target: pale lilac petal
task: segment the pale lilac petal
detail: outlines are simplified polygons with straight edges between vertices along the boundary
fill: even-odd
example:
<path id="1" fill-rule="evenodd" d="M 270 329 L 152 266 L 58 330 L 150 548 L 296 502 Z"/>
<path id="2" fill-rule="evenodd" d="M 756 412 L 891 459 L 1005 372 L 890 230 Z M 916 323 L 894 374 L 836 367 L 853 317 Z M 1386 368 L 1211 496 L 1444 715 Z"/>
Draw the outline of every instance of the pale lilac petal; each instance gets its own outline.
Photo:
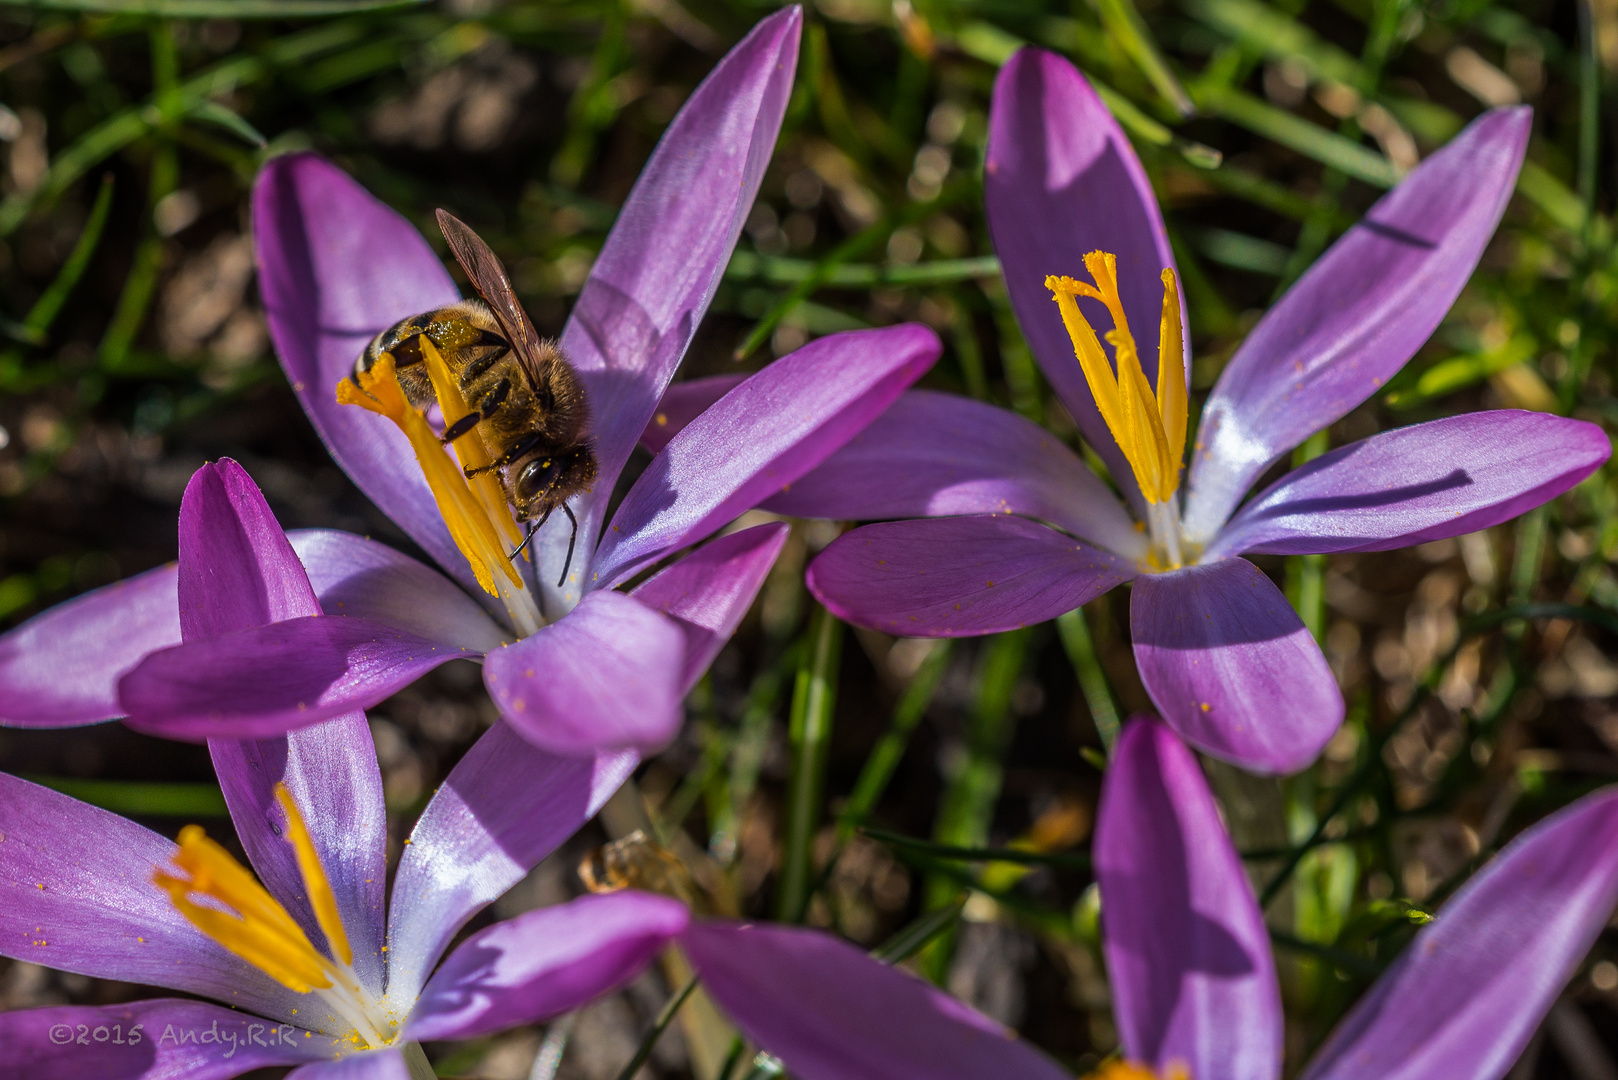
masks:
<path id="1" fill-rule="evenodd" d="M 806 578 L 809 589 L 828 609 L 846 621 L 900 636 L 949 637 L 989 634 L 1041 622 L 1068 612 L 1135 575 L 1133 563 L 1023 518 L 1012 516 L 975 516 L 955 518 L 919 519 L 862 526 L 838 538 L 811 563 Z"/>
<path id="2" fill-rule="evenodd" d="M 380 774 L 369 729 L 362 713 L 349 713 L 307 731 L 249 742 L 226 739 L 210 739 L 210 751 L 237 834 L 262 881 L 315 940 L 322 939 L 285 834 L 282 812 L 274 803 L 274 784 L 284 780 L 300 808 L 337 898 L 358 971 L 369 987 L 380 989 L 386 829 Z M 195 473 L 182 502 L 179 526 L 179 597 L 183 638 L 197 645 L 268 624 L 319 615 L 320 608 L 302 566 L 258 489 L 240 466 L 227 459 Z M 253 676 L 262 676 L 267 665 L 258 666 L 245 669 Z"/>
<path id="3" fill-rule="evenodd" d="M 1034 356 L 1085 436 L 1134 503 L 1140 505 L 1132 471 L 1098 413 L 1050 292 L 1043 287 L 1048 274 L 1086 279 L 1082 256 L 1099 249 L 1116 255 L 1120 293 L 1144 369 L 1154 382 L 1163 292 L 1161 271 L 1176 264 L 1149 181 L 1124 133 L 1084 77 L 1065 59 L 1040 49 L 1023 48 L 1005 64 L 996 80 L 992 101 L 984 185 L 985 208 L 1011 303 Z M 1083 299 L 1079 303 L 1099 332 L 1112 327 L 1102 305 Z"/>
<path id="4" fill-rule="evenodd" d="M 666 553 L 698 541 L 813 469 L 883 412 L 936 361 L 942 347 L 934 331 L 915 323 L 887 328 L 849 332 L 821 338 L 770 365 L 733 389 L 678 433 L 635 482 L 615 514 L 591 566 L 588 587 L 605 589 L 649 565 Z"/>
<path id="5" fill-rule="evenodd" d="M 693 923 L 682 942 L 707 991 L 746 1036 L 785 1063 L 788 1073 L 803 1080 L 970 1080 L 1013 1077 L 1017 1080 L 1070 1080 L 1069 1074 L 996 1022 L 914 976 L 879 963 L 847 943 L 824 932 L 798 927 L 711 922 Z"/>
<path id="6" fill-rule="evenodd" d="M 285 838 L 285 817 L 274 796 L 275 785 L 284 783 L 298 806 L 333 891 L 354 958 L 353 967 L 364 986 L 379 995 L 385 986 L 386 810 L 375 747 L 364 714 L 355 713 L 292 731 L 281 737 L 250 741 L 210 740 L 210 753 L 238 835 L 257 875 L 316 943 L 325 940 L 307 897 L 292 845 Z"/>
<path id="7" fill-rule="evenodd" d="M 578 508 L 581 550 L 592 551 L 616 478 L 655 410 L 714 294 L 770 160 L 795 74 L 802 13 L 795 5 L 764 19 L 718 64 L 681 108 L 636 182 L 588 278 L 564 330 L 561 346 L 581 375 L 593 415 L 592 438 L 600 466 L 600 480 Z M 561 565 L 570 528 L 561 515 L 535 542 L 541 566 Z M 544 581 L 548 610 L 577 601 L 582 574 L 559 595 Z"/>
<path id="8" fill-rule="evenodd" d="M 590 819 L 631 773 L 640 759 L 632 751 L 590 758 L 554 756 L 528 743 L 502 721 L 486 732 L 453 769 L 419 818 L 397 868 L 390 911 L 389 990 L 395 1000 L 412 1002 L 447 944 L 467 920 L 522 879 L 529 870 Z"/>
<path id="9" fill-rule="evenodd" d="M 685 666 L 685 634 L 671 618 L 622 593 L 602 591 L 591 593 L 567 615 L 517 643 L 488 653 L 484 668 L 485 685 L 504 719 L 535 745 L 555 753 L 591 756 L 600 751 L 659 749 L 673 737 L 681 721 L 682 679 Z"/>
<path id="10" fill-rule="evenodd" d="M 435 253 L 415 227 L 331 163 L 311 154 L 293 154 L 272 158 L 261 171 L 253 193 L 252 215 L 261 289 L 270 333 L 290 383 L 334 459 L 363 491 L 457 580 L 476 589 L 468 564 L 453 543 L 405 436 L 389 421 L 364 409 L 337 405 L 336 388 L 372 338 L 401 319 L 461 300 L 460 293 Z"/>
<path id="11" fill-rule="evenodd" d="M 697 416 L 747 378 L 747 374 L 725 374 L 671 384 L 665 391 L 652 418 L 647 424 L 640 437 L 639 445 L 652 454 L 658 454 L 678 432 Z"/>
<path id="12" fill-rule="evenodd" d="M 117 699 L 117 679 L 150 652 L 181 641 L 176 595 L 177 567 L 169 564 L 89 593 L 45 611 L 0 637 L 0 726 L 37 727 L 65 727 L 115 719 L 123 714 Z"/>
<path id="13" fill-rule="evenodd" d="M 503 629 L 471 595 L 434 569 L 394 549 L 373 540 L 337 530 L 295 530 L 286 534 L 307 573 L 325 614 L 367 618 L 446 646 L 484 652 L 512 639 L 512 633 Z"/>
<path id="14" fill-rule="evenodd" d="M 1180 737 L 1205 752 L 1257 772 L 1288 774 L 1312 762 L 1340 725 L 1345 711 L 1342 696 L 1320 649 L 1282 593 L 1260 570 L 1242 558 L 1231 558 L 1209 564 L 1135 578 L 1131 603 L 1131 624 L 1134 652 L 1143 683 L 1162 716 Z"/>
<path id="15" fill-rule="evenodd" d="M 750 607 L 786 541 L 789 530 L 785 523 L 769 523 L 734 533 L 710 542 L 657 574 L 631 592 L 635 599 L 671 617 L 684 635 L 684 664 L 680 690 L 682 696 L 694 686 L 732 635 Z"/>
<path id="16" fill-rule="evenodd" d="M 18 778 L 0 773 L 0 937 L 0 954 L 27 962 L 95 977 L 164 987 L 208 997 L 286 1021 L 302 1000 L 195 929 L 151 880 L 156 869 L 170 863 L 175 843 L 126 819 Z"/>
<path id="17" fill-rule="evenodd" d="M 1610 788 L 1586 797 L 1535 825 L 1512 843 L 1452 898 L 1336 1029 L 1305 1073 L 1306 1080 L 1496 1080 L 1506 1074 L 1608 921 L 1618 900 L 1618 792 Z"/>
<path id="18" fill-rule="evenodd" d="M 1229 1080 L 1277 1080 L 1281 1071 L 1284 1027 L 1280 995 L 1265 923 L 1240 859 L 1224 829 L 1219 812 L 1194 755 L 1155 719 L 1140 719 L 1125 726 L 1103 781 L 1094 849 L 1095 869 L 1104 905 L 1104 944 L 1115 1017 L 1125 1057 L 1157 1066 L 1165 1075 L 1175 1061 L 1189 1067 L 1190 1076 Z"/>
<path id="19" fill-rule="evenodd" d="M 207 1003 L 178 999 L 150 999 L 112 1006 L 61 1006 L 0 1012 L 0 1045 L 6 1048 L 0 1064 L 0 1080 L 222 1080 L 264 1067 L 296 1064 L 326 1057 L 330 1041 L 317 1036 L 306 1038 L 303 1030 Z"/>
<path id="20" fill-rule="evenodd" d="M 911 390 L 822 464 L 761 505 L 765 509 L 788 516 L 845 520 L 873 520 L 989 513 L 1014 514 L 1049 522 L 1076 536 L 1132 558 L 1144 557 L 1146 544 L 1132 517 L 1102 481 L 1065 445 L 1040 426 L 1012 412 L 967 398 L 926 390 Z"/>
<path id="21" fill-rule="evenodd" d="M 1276 458 L 1362 403 L 1399 370 L 1434 331 L 1470 277 L 1510 198 L 1530 134 L 1531 109 L 1519 107 L 1486 112 L 1376 203 L 1263 317 L 1224 369 L 1203 411 L 1190 478 L 1184 529 L 1194 539 L 1208 541 L 1229 516 L 1248 487 Z"/>
<path id="22" fill-rule="evenodd" d="M 476 652 L 444 646 L 366 619 L 312 615 L 190 642 L 152 653 L 120 681 L 120 697 L 130 727 L 163 737 L 196 741 L 212 738 L 255 738 L 277 734 L 376 705 L 431 670 L 452 659 L 476 657 Z"/>
<path id="23" fill-rule="evenodd" d="M 535 910 L 482 930 L 457 947 L 444 961 L 425 988 L 402 1036 L 412 1040 L 467 1039 L 521 1024 L 543 1022 L 583 1006 L 634 978 L 690 921 L 690 912 L 679 900 L 647 893 L 627 891 L 602 895 L 588 895 L 564 904 Z"/>
<path id="24" fill-rule="evenodd" d="M 285 1080 L 415 1080 L 401 1050 L 395 1046 L 382 1049 L 350 1053 L 336 1060 L 317 1062 L 302 1066 L 288 1074 Z"/>
<path id="25" fill-rule="evenodd" d="M 1510 519 L 1563 493 L 1596 470 L 1611 454 L 1611 442 L 1598 425 L 1537 412 L 1507 410 L 1466 414 L 1385 432 L 1332 451 L 1289 473 L 1244 507 L 1218 536 L 1205 558 L 1251 551 L 1282 554 L 1383 550 L 1476 531 Z"/>

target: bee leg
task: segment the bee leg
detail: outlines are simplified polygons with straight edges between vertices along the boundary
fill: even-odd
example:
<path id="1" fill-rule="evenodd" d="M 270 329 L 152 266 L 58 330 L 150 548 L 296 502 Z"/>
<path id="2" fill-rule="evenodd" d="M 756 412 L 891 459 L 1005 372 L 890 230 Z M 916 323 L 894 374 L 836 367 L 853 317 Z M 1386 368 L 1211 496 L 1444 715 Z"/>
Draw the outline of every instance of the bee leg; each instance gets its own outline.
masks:
<path id="1" fill-rule="evenodd" d="M 557 583 L 557 587 L 561 588 L 565 582 L 569 571 L 577 538 L 578 522 L 570 507 L 565 502 L 560 505 L 572 524 L 572 530 L 566 559 L 562 573 Z"/>
<path id="2" fill-rule="evenodd" d="M 462 417 L 447 429 L 440 440 L 442 444 L 449 444 L 468 433 L 481 421 L 491 418 L 499 409 L 510 393 L 511 383 L 509 379 L 502 379 L 483 397 L 473 411 Z"/>
<path id="3" fill-rule="evenodd" d="M 510 448 L 504 455 L 484 466 L 466 469 L 465 474 L 469 479 L 501 467 L 507 465 L 529 453 L 544 442 L 544 436 L 535 434 L 523 439 Z"/>

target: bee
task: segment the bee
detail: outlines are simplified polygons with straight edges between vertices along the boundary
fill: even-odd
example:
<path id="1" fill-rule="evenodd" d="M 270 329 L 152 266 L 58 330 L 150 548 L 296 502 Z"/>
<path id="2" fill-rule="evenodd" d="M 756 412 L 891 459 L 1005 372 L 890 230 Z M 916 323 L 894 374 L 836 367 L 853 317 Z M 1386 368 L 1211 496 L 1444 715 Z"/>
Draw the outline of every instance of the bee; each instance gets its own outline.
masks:
<path id="1" fill-rule="evenodd" d="M 420 343 L 424 337 L 439 350 L 472 410 L 445 429 L 439 441 L 447 445 L 477 429 L 494 457 L 488 465 L 464 470 L 469 478 L 495 469 L 518 522 L 529 522 L 526 538 L 511 557 L 515 559 L 558 507 L 574 525 L 559 586 L 566 580 L 577 537 L 578 522 L 566 501 L 592 487 L 598 472 L 596 457 L 587 435 L 589 412 L 582 382 L 555 342 L 539 338 L 517 299 L 504 266 L 484 242 L 465 224 L 440 208 L 436 217 L 449 246 L 480 296 L 401 320 L 376 336 L 355 362 L 354 383 L 386 352 L 392 355 L 401 389 L 414 406 L 425 407 L 436 400 Z"/>

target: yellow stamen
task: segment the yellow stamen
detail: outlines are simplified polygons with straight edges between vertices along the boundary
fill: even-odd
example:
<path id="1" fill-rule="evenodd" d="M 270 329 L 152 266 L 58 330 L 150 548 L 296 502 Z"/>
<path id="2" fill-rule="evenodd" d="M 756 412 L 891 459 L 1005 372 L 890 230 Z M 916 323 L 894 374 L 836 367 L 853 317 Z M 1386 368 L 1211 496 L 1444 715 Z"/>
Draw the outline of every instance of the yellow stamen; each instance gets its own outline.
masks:
<path id="1" fill-rule="evenodd" d="M 1083 1080 L 1192 1080 L 1189 1070 L 1182 1062 L 1173 1062 L 1164 1071 L 1159 1072 L 1142 1063 L 1115 1059 L 1105 1063 L 1099 1068 L 1086 1076 Z"/>
<path id="2" fill-rule="evenodd" d="M 423 335 L 420 344 L 430 378 L 447 428 L 473 411 L 443 357 L 430 338 Z M 489 518 L 503 528 L 513 547 L 521 543 L 523 535 L 509 512 L 505 495 L 494 472 L 490 469 L 469 480 L 469 485 Z M 495 458 L 478 427 L 459 438 L 451 445 L 464 470 L 487 470 Z"/>
<path id="3" fill-rule="evenodd" d="M 1182 324 L 1178 289 L 1174 270 L 1166 267 L 1160 275 L 1165 287 L 1160 324 L 1157 376 L 1157 393 L 1163 428 L 1167 437 L 1170 459 L 1177 464 L 1183 460 L 1184 445 L 1188 423 L 1188 407 Z"/>
<path id="4" fill-rule="evenodd" d="M 276 797 L 287 818 L 286 834 L 294 849 L 298 866 L 315 916 L 335 957 L 345 965 L 351 965 L 353 961 L 352 950 L 342 923 L 336 900 L 305 824 L 285 784 L 276 785 Z"/>
<path id="5" fill-rule="evenodd" d="M 202 932 L 293 991 L 302 993 L 333 986 L 331 963 L 313 948 L 306 935 L 280 904 L 223 847 L 208 838 L 200 826 L 188 825 L 180 832 L 174 864 L 189 875 L 189 880 L 158 869 L 152 880 L 169 895 L 176 908 Z M 225 904 L 231 912 L 197 903 L 192 896 L 205 897 Z M 309 886 L 309 875 L 299 851 L 299 862 Z M 320 885 L 326 883 L 315 859 Z M 347 947 L 338 923 L 338 933 Z"/>
<path id="6" fill-rule="evenodd" d="M 480 586 L 493 596 L 500 596 L 494 577 L 497 567 L 517 590 L 523 589 L 521 578 L 512 564 L 484 502 L 474 495 L 460 466 L 446 454 L 421 412 L 411 406 L 397 380 L 393 357 L 384 352 L 368 372 L 359 375 L 359 387 L 346 378 L 337 385 L 338 403 L 357 405 L 386 417 L 399 426 L 409 440 L 454 542 L 468 561 Z M 430 342 L 423 339 L 423 353 L 437 355 Z"/>
<path id="7" fill-rule="evenodd" d="M 1067 277 L 1047 276 L 1045 286 L 1051 289 L 1098 410 L 1131 466 L 1144 497 L 1151 503 L 1165 503 L 1177 492 L 1187 419 L 1182 342 L 1177 289 L 1172 270 L 1164 270 L 1165 296 L 1160 335 L 1158 386 L 1155 393 L 1143 370 L 1120 297 L 1114 255 L 1095 250 L 1083 258 L 1094 285 Z M 1092 327 L 1075 302 L 1080 295 L 1100 302 L 1107 307 L 1114 327 L 1104 336 L 1114 351 L 1115 364 L 1109 363 Z"/>

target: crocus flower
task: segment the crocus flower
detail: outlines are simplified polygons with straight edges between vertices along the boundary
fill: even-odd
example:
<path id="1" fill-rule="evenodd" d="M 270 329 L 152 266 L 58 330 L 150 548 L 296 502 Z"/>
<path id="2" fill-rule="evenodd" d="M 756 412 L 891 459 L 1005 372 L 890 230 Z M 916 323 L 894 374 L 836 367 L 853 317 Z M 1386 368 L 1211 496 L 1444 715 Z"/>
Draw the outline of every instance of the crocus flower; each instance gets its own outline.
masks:
<path id="1" fill-rule="evenodd" d="M 386 882 L 386 817 L 375 751 L 363 713 L 351 713 L 272 738 L 208 743 L 237 835 L 258 879 L 195 826 L 182 830 L 178 845 L 124 818 L 0 773 L 0 954 L 65 971 L 171 989 L 206 1000 L 159 998 L 101 1007 L 63 1006 L 0 1013 L 1 1076 L 45 1080 L 87 1077 L 210 1080 L 275 1065 L 298 1065 L 292 1076 L 422 1080 L 433 1075 L 418 1042 L 472 1037 L 568 1012 L 629 979 L 687 925 L 688 913 L 677 901 L 637 892 L 585 898 L 488 926 L 448 951 L 456 932 L 594 814 L 636 763 L 633 751 L 591 758 L 555 756 L 530 745 L 502 722 L 483 735 L 434 794 L 403 849 L 389 898 Z M 295 551 L 240 468 L 228 463 L 202 469 L 189 486 L 181 512 L 180 629 L 188 640 L 315 613 L 321 605 Z"/>
<path id="2" fill-rule="evenodd" d="M 12 724 L 61 725 L 124 716 L 141 729 L 180 738 L 274 733 L 372 705 L 449 658 L 483 656 L 486 686 L 508 722 L 536 745 L 566 753 L 661 745 L 678 729 L 681 700 L 736 627 L 785 538 L 781 525 L 756 527 L 707 544 L 625 593 L 614 588 L 713 534 L 764 495 L 813 468 L 890 404 L 939 354 L 937 336 L 922 326 L 901 326 L 823 338 L 765 368 L 688 424 L 632 486 L 603 531 L 606 502 L 636 440 L 649 423 L 723 272 L 772 150 L 791 84 L 802 16 L 794 7 L 767 18 L 717 66 L 674 119 L 619 215 L 559 342 L 585 385 L 600 478 L 575 502 L 580 538 L 565 584 L 556 585 L 570 542 L 570 523 L 558 514 L 530 545 L 537 574 L 509 555 L 522 539 L 503 500 L 468 482 L 419 415 L 387 380 L 371 384 L 366 408 L 337 402 L 339 390 L 371 337 L 399 320 L 461 299 L 444 266 L 416 229 L 331 164 L 310 154 L 281 157 L 267 164 L 254 193 L 254 229 L 270 330 L 295 392 L 338 463 L 438 564 L 441 574 L 398 553 L 333 532 L 299 545 L 299 554 L 316 584 L 339 580 L 363 594 L 324 602 L 323 613 L 179 644 L 168 605 L 173 571 L 161 571 L 53 610 L 0 639 L 0 719 Z"/>
<path id="3" fill-rule="evenodd" d="M 1094 851 L 1102 901 L 1105 952 L 1124 1060 L 1096 1074 L 1106 1080 L 1280 1080 L 1284 1018 L 1262 913 L 1193 755 L 1163 724 L 1143 719 L 1125 728 L 1104 782 Z M 1520 835 L 1451 899 L 1349 1013 L 1302 1073 L 1304 1080 L 1498 1080 L 1511 1067 L 1618 904 L 1618 789 L 1589 795 Z M 987 1076 L 1058 1080 L 1067 1072 L 968 1007 L 906 973 L 885 967 L 829 934 L 799 928 L 696 922 L 683 941 L 709 992 L 741 1030 L 803 1080 L 978 1080 Z"/>
<path id="4" fill-rule="evenodd" d="M 1376 551 L 1467 533 L 1506 520 L 1569 489 L 1606 461 L 1611 445 L 1598 426 L 1523 410 L 1481 412 L 1388 431 L 1334 450 L 1289 473 L 1238 509 L 1243 494 L 1284 454 L 1376 393 L 1433 332 L 1464 285 L 1504 211 L 1523 156 L 1532 118 L 1526 107 L 1487 112 L 1384 196 L 1261 320 L 1220 375 L 1197 425 L 1182 493 L 1181 463 L 1188 436 L 1186 333 L 1170 244 L 1144 172 L 1117 124 L 1078 71 L 1052 53 L 1025 48 L 1002 69 L 994 90 L 985 178 L 988 220 L 1017 319 L 1049 382 L 1107 468 L 1122 501 L 1059 440 L 1005 411 L 943 395 L 916 393 L 769 507 L 836 518 L 893 519 L 845 533 L 811 564 L 808 585 L 832 611 L 855 623 L 906 636 L 963 636 L 1000 631 L 1053 618 L 1132 578 L 1131 628 L 1141 680 L 1168 724 L 1201 750 L 1260 771 L 1292 771 L 1310 762 L 1342 721 L 1343 701 L 1321 651 L 1277 587 L 1241 554 Z"/>

